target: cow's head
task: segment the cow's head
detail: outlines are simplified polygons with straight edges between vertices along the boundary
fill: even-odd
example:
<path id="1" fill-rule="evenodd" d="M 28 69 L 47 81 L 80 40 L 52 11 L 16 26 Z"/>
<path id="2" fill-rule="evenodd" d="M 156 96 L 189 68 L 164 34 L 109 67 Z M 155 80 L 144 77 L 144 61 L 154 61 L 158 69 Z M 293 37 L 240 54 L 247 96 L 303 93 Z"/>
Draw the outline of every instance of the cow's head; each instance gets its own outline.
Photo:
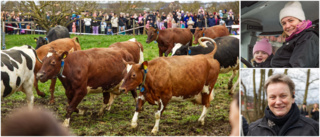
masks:
<path id="1" fill-rule="evenodd" d="M 146 42 L 147 43 L 149 43 L 157 39 L 158 35 L 158 29 L 153 29 L 155 28 L 151 27 L 147 30 L 147 37 L 148 35 Z"/>
<path id="2" fill-rule="evenodd" d="M 173 49 L 172 50 L 172 56 L 179 55 L 188 55 L 188 51 L 189 49 L 188 50 L 189 46 L 188 47 L 189 43 L 188 43 L 185 45 L 184 45 L 180 43 L 175 43 L 175 45 Z"/>
<path id="3" fill-rule="evenodd" d="M 128 91 L 135 90 L 143 81 L 144 70 L 147 69 L 148 63 L 149 62 L 145 61 L 141 64 L 127 64 L 127 72 L 128 72 L 124 79 L 123 83 L 122 84 L 119 89 L 121 92 L 128 93 Z"/>
<path id="4" fill-rule="evenodd" d="M 39 48 L 43 45 L 48 44 L 47 40 L 45 39 L 47 38 L 39 37 L 38 39 L 36 38 L 33 39 L 35 40 L 37 45 L 36 48 L 37 50 Z"/>
<path id="5" fill-rule="evenodd" d="M 195 29 L 194 38 L 195 38 L 193 42 L 193 44 L 198 44 L 198 40 L 201 36 L 202 38 L 205 30 L 205 28 L 201 29 L 198 28 L 198 27 Z"/>
<path id="6" fill-rule="evenodd" d="M 53 47 L 51 47 L 48 52 L 47 56 L 43 58 L 43 63 L 41 68 L 38 73 L 37 72 L 36 78 L 42 82 L 46 82 L 49 79 L 56 78 L 59 73 L 60 72 L 62 59 L 66 58 L 68 54 L 68 53 L 73 51 L 73 47 L 69 52 L 67 51 L 55 51 Z"/>

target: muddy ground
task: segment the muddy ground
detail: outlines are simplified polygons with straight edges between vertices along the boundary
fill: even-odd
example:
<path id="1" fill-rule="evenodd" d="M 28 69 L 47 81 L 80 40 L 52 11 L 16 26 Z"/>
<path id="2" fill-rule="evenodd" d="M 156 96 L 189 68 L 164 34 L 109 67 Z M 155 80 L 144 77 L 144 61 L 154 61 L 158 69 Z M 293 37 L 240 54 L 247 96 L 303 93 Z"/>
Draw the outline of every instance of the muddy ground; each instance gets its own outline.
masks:
<path id="1" fill-rule="evenodd" d="M 91 94 L 86 96 L 84 100 L 80 104 L 77 108 L 89 110 L 84 115 L 80 115 L 76 113 L 73 113 L 69 128 L 74 135 L 83 136 L 141 136 L 152 135 L 151 131 L 155 123 L 155 119 L 154 115 L 157 110 L 158 106 L 153 106 L 147 103 L 144 104 L 144 111 L 139 114 L 138 125 L 137 129 L 132 129 L 130 125 L 135 109 L 135 104 L 131 94 L 124 94 L 117 97 L 110 111 L 107 111 L 102 118 L 97 115 L 102 103 L 102 94 Z M 159 131 L 157 135 L 162 136 L 171 136 L 175 135 L 182 136 L 196 136 L 200 135 L 215 136 L 226 136 L 230 134 L 231 127 L 228 120 L 229 110 L 229 106 L 232 97 L 229 96 L 227 88 L 215 88 L 215 98 L 212 102 L 205 119 L 205 125 L 203 126 L 197 121 L 201 114 L 202 110 L 202 106 L 194 104 L 190 102 L 170 102 L 166 109 L 161 117 Z M 49 96 L 48 92 L 46 92 L 47 96 L 44 98 L 35 95 L 35 105 L 44 107 L 52 111 L 59 121 L 63 122 L 66 112 L 65 110 L 67 102 L 63 89 L 62 93 L 55 93 L 55 103 L 48 106 Z M 13 109 L 26 106 L 25 96 L 22 92 L 18 92 L 12 97 L 5 98 L 1 103 L 1 122 L 8 116 L 9 116 Z M 18 98 L 14 96 L 19 96 Z"/>

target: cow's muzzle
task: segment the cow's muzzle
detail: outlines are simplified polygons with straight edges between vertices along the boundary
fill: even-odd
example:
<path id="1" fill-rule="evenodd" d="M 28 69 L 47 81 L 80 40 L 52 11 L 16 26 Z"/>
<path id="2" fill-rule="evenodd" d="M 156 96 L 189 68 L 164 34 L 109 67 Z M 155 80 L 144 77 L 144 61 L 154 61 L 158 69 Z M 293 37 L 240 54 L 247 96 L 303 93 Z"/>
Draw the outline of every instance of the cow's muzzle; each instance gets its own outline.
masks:
<path id="1" fill-rule="evenodd" d="M 45 73 L 43 72 L 38 72 L 36 75 L 36 79 L 40 80 L 42 83 L 44 81 L 45 82 L 44 78 L 45 80 Z"/>
<path id="2" fill-rule="evenodd" d="M 197 44 L 199 43 L 195 40 L 194 39 L 193 44 Z"/>
<path id="3" fill-rule="evenodd" d="M 148 40 L 146 40 L 146 43 L 149 44 L 151 42 Z"/>
<path id="4" fill-rule="evenodd" d="M 119 91 L 122 93 L 126 93 L 126 89 L 124 88 L 119 88 Z"/>

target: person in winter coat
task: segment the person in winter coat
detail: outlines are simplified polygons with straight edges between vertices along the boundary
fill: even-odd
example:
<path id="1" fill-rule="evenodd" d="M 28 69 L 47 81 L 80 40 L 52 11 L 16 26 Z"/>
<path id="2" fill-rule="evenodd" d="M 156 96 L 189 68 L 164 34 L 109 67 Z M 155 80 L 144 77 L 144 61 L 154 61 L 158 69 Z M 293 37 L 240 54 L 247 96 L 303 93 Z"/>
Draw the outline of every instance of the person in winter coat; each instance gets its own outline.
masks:
<path id="1" fill-rule="evenodd" d="M 126 22 L 127 20 L 122 13 L 121 15 L 120 13 L 119 22 L 119 32 L 123 32 L 121 33 L 125 35 L 125 32 L 122 31 L 125 31 Z"/>
<path id="2" fill-rule="evenodd" d="M 272 45 L 270 44 L 268 39 L 264 38 L 254 44 L 253 53 L 253 66 L 259 68 L 266 68 L 271 67 L 270 63 L 273 56 L 272 51 Z"/>
<path id="3" fill-rule="evenodd" d="M 115 33 L 117 33 L 118 25 L 118 18 L 116 14 L 114 14 L 114 15 L 111 19 L 112 32 Z"/>
<path id="4" fill-rule="evenodd" d="M 86 18 L 84 18 L 85 27 L 85 31 L 86 33 L 90 33 L 91 29 L 91 23 L 92 19 L 90 18 L 88 14 L 87 13 Z"/>
<path id="5" fill-rule="evenodd" d="M 300 114 L 305 117 L 309 117 L 309 112 L 308 114 L 307 108 L 305 103 L 304 102 L 300 110 Z"/>
<path id="6" fill-rule="evenodd" d="M 312 27 L 312 21 L 305 19 L 305 15 L 300 2 L 296 1 L 288 2 L 280 12 L 280 23 L 282 26 L 284 33 L 283 33 L 286 37 L 285 41 L 281 47 L 277 50 L 271 62 L 272 67 L 296 67 L 319 68 L 319 32 Z"/>
<path id="7" fill-rule="evenodd" d="M 212 27 L 212 26 L 216 25 L 216 21 L 215 18 L 211 13 L 207 21 L 208 27 Z"/>
<path id="8" fill-rule="evenodd" d="M 270 76 L 265 83 L 265 87 L 267 96 L 268 106 L 266 107 L 264 113 L 266 115 L 262 118 L 250 124 L 247 136 L 319 136 L 319 123 L 313 119 L 304 117 L 300 115 L 299 109 L 295 102 L 295 85 L 288 75 L 282 74 L 275 74 Z"/>
<path id="9" fill-rule="evenodd" d="M 316 102 L 313 106 L 312 110 L 311 111 L 312 119 L 314 119 L 314 120 L 319 122 L 319 106 Z"/>

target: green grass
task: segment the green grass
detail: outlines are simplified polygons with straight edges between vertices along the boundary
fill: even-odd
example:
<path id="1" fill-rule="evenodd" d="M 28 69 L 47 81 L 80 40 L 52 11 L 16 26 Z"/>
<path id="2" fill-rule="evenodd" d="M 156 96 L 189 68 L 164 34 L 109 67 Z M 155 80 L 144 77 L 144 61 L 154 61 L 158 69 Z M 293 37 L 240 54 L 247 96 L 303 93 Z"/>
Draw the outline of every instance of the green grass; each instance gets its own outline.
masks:
<path id="1" fill-rule="evenodd" d="M 106 136 L 142 136 L 151 135 L 150 133 L 154 125 L 155 120 L 154 115 L 158 108 L 158 106 L 153 106 L 146 103 L 144 105 L 144 110 L 139 114 L 138 125 L 138 129 L 131 129 L 130 125 L 135 109 L 135 104 L 131 94 L 122 94 L 115 99 L 110 111 L 106 111 L 103 117 L 97 117 L 97 113 L 102 105 L 103 99 L 102 94 L 90 94 L 85 97 L 79 105 L 78 108 L 85 108 L 89 110 L 84 116 L 74 113 L 72 116 L 70 128 L 75 135 Z M 165 135 L 165 136 L 172 135 L 210 135 L 214 136 L 217 135 L 224 136 L 229 135 L 230 127 L 228 120 L 229 110 L 229 105 L 232 98 L 228 94 L 227 84 L 232 72 L 224 74 L 220 74 L 214 90 L 215 92 L 215 97 L 213 101 L 211 101 L 205 122 L 205 126 L 199 126 L 198 121 L 202 111 L 202 106 L 193 104 L 192 102 L 170 102 L 166 109 L 161 117 L 159 133 L 158 136 Z M 67 104 L 67 99 L 65 93 L 65 91 L 59 79 L 57 81 L 54 94 L 56 103 L 53 105 L 47 105 L 50 97 L 49 89 L 51 81 L 47 81 L 46 83 L 39 83 L 39 89 L 47 94 L 45 98 L 38 97 L 34 89 L 35 101 L 35 105 L 40 105 L 54 111 L 60 122 L 63 121 L 66 113 L 65 109 Z M 96 36 L 92 35 L 88 36 L 80 35 L 71 35 L 71 37 L 78 37 L 83 50 L 92 48 L 107 47 L 113 43 L 117 42 L 126 41 L 134 37 L 132 35 L 118 36 L 102 36 L 100 35 Z M 26 106 L 25 94 L 21 92 L 17 92 L 9 97 L 3 99 L 1 103 L 2 120 L 15 108 Z M 36 43 L 33 39 L 34 37 L 45 36 L 43 35 L 6 35 L 6 40 L 5 40 L 7 48 L 15 46 L 30 45 L 36 48 Z M 158 57 L 158 47 L 156 43 L 152 42 L 149 44 L 146 43 L 147 35 L 139 35 L 135 37 L 144 47 L 144 60 L 151 60 Z M 235 83 L 237 77 L 234 80 Z"/>

